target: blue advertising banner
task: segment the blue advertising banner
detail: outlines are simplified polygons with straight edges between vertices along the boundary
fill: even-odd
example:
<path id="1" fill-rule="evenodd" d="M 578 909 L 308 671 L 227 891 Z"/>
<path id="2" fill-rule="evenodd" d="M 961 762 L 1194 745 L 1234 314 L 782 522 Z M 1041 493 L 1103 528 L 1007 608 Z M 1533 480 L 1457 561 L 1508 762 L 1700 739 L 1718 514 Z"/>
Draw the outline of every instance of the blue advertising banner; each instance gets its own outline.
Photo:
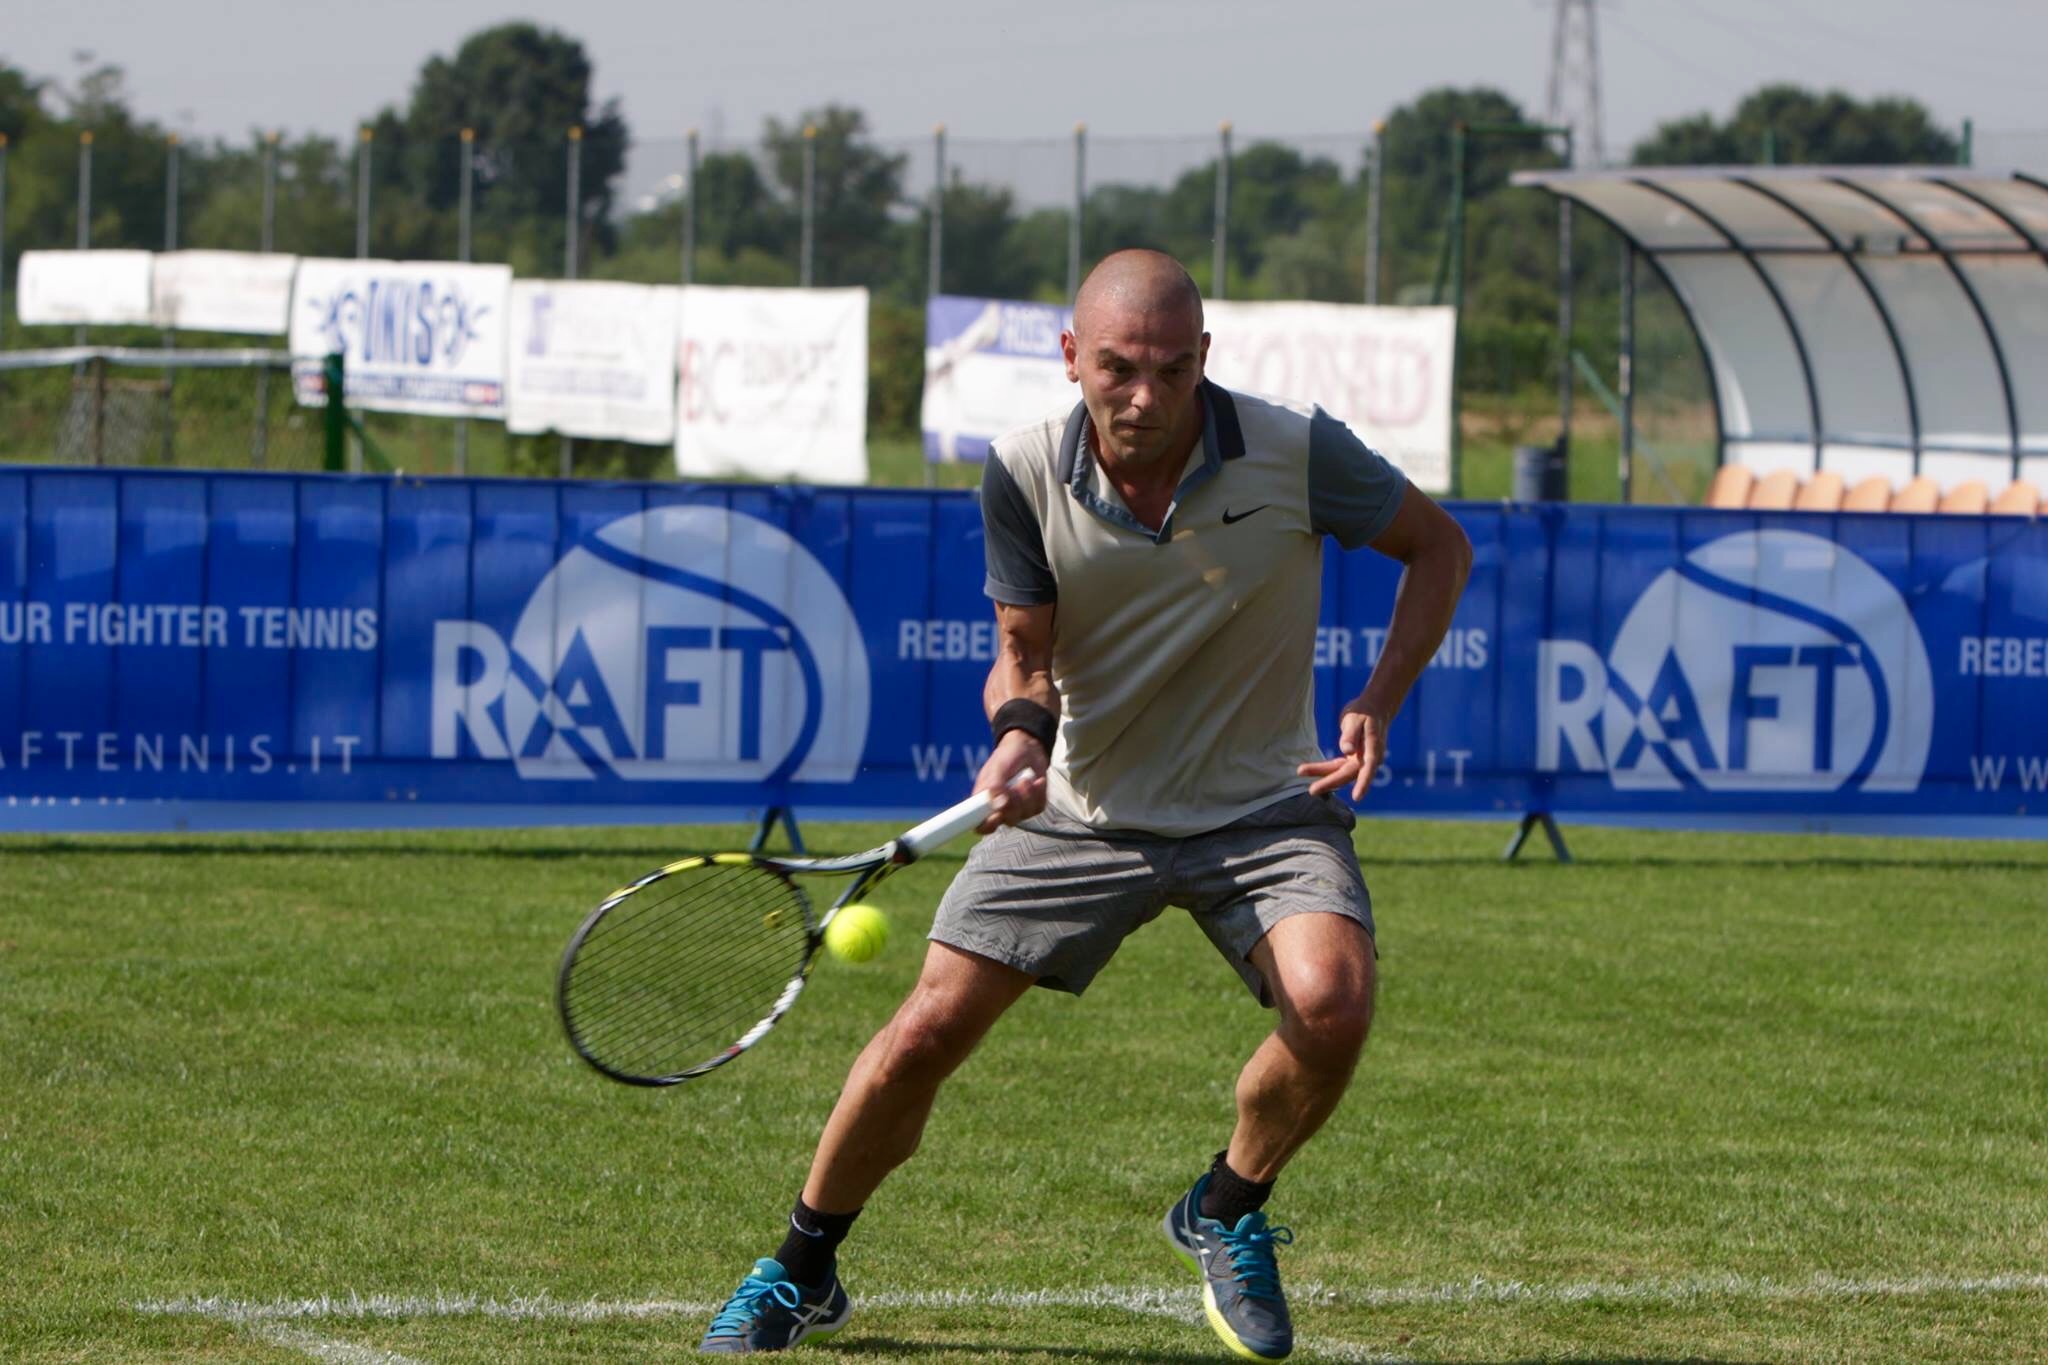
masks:
<path id="1" fill-rule="evenodd" d="M 960 796 L 989 746 L 979 695 L 995 646 L 975 499 L 963 493 L 23 469 L 0 473 L 0 824 L 15 829 L 296 827 L 694 820 L 788 805 L 818 815 L 925 813 Z M 1654 824 L 2040 836 L 2048 826 L 2048 523 L 2006 518 L 1759 514 L 1697 510 L 1467 504 L 1453 508 L 1476 546 L 1475 570 L 1452 631 L 1397 721 L 1369 806 L 1377 813 L 1512 819 L 1521 813 Z M 1323 561 L 1323 622 L 1312 658 L 1326 743 L 1339 706 L 1362 686 L 1383 642 L 1399 566 L 1330 546 Z"/>

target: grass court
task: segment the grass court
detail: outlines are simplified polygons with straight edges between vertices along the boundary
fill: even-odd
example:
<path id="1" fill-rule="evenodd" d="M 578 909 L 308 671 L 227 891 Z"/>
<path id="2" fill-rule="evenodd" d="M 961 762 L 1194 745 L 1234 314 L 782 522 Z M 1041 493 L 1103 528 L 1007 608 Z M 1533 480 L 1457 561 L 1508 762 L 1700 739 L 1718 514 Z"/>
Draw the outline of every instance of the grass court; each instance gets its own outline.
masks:
<path id="1" fill-rule="evenodd" d="M 922 931 L 964 843 L 908 870 L 878 891 L 895 936 L 873 964 L 821 963 L 796 1011 L 758 1050 L 704 1081 L 657 1093 L 613 1086 L 571 1059 L 549 1000 L 558 949 L 589 906 L 619 882 L 679 853 L 745 841 L 738 828 L 655 829 L 331 836 L 0 840 L 0 1358 L 25 1361 L 346 1362 L 648 1361 L 683 1358 L 753 1257 L 771 1251 L 845 1067 L 914 978 Z M 1282 1179 L 1270 1209 L 1299 1239 L 1281 1253 L 1304 1360 L 2039 1360 L 2048 1350 L 2048 847 L 2035 845 L 1569 831 L 1579 863 L 1497 863 L 1506 827 L 1364 820 L 1358 838 L 1381 927 L 1382 985 L 1376 1030 L 1348 1102 Z M 845 1333 L 798 1356 L 866 1361 L 1225 1361 L 1157 1221 L 1229 1133 L 1232 1079 L 1267 1022 L 1185 916 L 1172 913 L 1134 938 L 1084 1001 L 1034 991 L 942 1096 L 923 1150 L 871 1205 L 842 1257 L 856 1312 Z M 805 831 L 818 850 L 866 848 L 893 828 L 821 824 Z"/>

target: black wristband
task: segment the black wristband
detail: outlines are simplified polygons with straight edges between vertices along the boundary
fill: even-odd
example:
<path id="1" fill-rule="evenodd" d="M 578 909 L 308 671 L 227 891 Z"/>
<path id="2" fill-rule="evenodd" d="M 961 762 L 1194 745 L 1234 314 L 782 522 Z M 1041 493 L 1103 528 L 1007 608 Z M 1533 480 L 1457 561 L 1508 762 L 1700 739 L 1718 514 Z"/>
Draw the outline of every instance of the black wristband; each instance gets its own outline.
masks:
<path id="1" fill-rule="evenodd" d="M 1013 730 L 1022 730 L 1038 741 L 1049 757 L 1052 749 L 1057 726 L 1055 715 L 1039 703 L 1026 698 L 1014 698 L 999 706 L 990 721 L 993 740 L 999 743 L 1006 732 Z"/>

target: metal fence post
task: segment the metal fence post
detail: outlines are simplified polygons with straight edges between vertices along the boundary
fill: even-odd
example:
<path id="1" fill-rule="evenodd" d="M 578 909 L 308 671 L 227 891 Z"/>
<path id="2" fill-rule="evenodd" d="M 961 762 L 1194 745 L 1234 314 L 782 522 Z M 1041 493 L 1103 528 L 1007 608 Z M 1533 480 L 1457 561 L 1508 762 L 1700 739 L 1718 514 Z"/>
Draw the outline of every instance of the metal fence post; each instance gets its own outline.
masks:
<path id="1" fill-rule="evenodd" d="M 946 164 L 945 126 L 942 122 L 934 127 L 934 152 L 935 156 L 931 214 L 928 268 L 928 299 L 940 295 L 943 291 L 942 281 L 943 261 L 943 226 Z"/>
<path id="2" fill-rule="evenodd" d="M 164 251 L 174 252 L 178 246 L 179 170 L 179 138 L 174 132 L 166 137 Z M 162 377 L 163 422 L 160 440 L 160 459 L 164 465 L 175 463 L 175 369 L 166 369 Z M 166 351 L 175 347 L 176 329 L 166 326 L 163 333 L 163 343 Z"/>
<path id="3" fill-rule="evenodd" d="M 565 278 L 571 280 L 577 279 L 580 255 L 580 199 L 581 159 L 583 130 L 580 125 L 571 125 L 567 132 L 567 175 L 565 213 Z"/>
<path id="4" fill-rule="evenodd" d="M 324 467 L 327 472 L 342 472 L 346 462 L 346 436 L 349 423 L 345 405 L 345 376 L 343 355 L 339 352 L 327 354 L 322 365 L 325 393 L 324 422 Z"/>
<path id="5" fill-rule="evenodd" d="M 1621 245 L 1619 393 L 1621 407 L 1619 465 L 1620 498 L 1625 505 L 1631 501 L 1634 432 L 1633 427 L 1634 393 L 1633 387 L 1635 286 L 1635 259 L 1632 245 L 1625 237 Z"/>
<path id="6" fill-rule="evenodd" d="M 1219 153 L 1217 168 L 1214 219 L 1214 251 L 1212 273 L 1212 296 L 1219 300 L 1227 298 L 1227 267 L 1230 163 L 1231 159 L 1231 123 L 1225 120 L 1219 127 Z"/>
<path id="7" fill-rule="evenodd" d="M 1373 139 L 1368 151 L 1368 185 L 1365 260 L 1364 302 L 1370 306 L 1379 302 L 1382 192 L 1384 172 L 1385 120 L 1376 120 L 1372 126 Z"/>
<path id="8" fill-rule="evenodd" d="M 693 127 L 687 130 L 685 179 L 682 212 L 681 282 L 686 285 L 693 283 L 697 240 L 697 199 L 695 195 L 699 156 L 698 130 Z"/>
<path id="9" fill-rule="evenodd" d="M 1073 136 L 1073 194 L 1068 235 L 1067 294 L 1069 301 L 1077 294 L 1080 283 L 1086 184 L 1085 175 L 1086 123 L 1077 121 Z"/>
<path id="10" fill-rule="evenodd" d="M 359 145 L 357 163 L 357 210 L 356 257 L 360 260 L 369 256 L 370 208 L 370 178 L 373 130 L 366 126 L 359 129 Z"/>
<path id="11" fill-rule="evenodd" d="M 267 254 L 274 250 L 276 155 L 279 133 L 273 131 L 264 136 L 261 161 L 261 212 L 259 230 L 259 251 Z M 267 464 L 268 417 L 270 398 L 270 370 L 268 366 L 258 369 L 256 411 L 251 453 L 251 466 L 261 468 Z"/>
<path id="12" fill-rule="evenodd" d="M 458 217 L 458 261 L 466 263 L 472 259 L 472 236 L 475 129 L 465 126 L 460 134 Z M 469 460 L 469 419 L 465 416 L 457 418 L 455 434 L 457 475 L 467 475 Z"/>
<path id="13" fill-rule="evenodd" d="M 1559 448 L 1568 461 L 1571 431 L 1574 379 L 1571 356 L 1574 319 L 1574 278 L 1572 256 L 1572 203 L 1567 195 L 1558 195 L 1559 215 L 1559 290 L 1558 317 L 1560 355 L 1558 379 L 1560 410 Z M 1563 131 L 1566 167 L 1573 163 L 1573 141 L 1571 132 L 1567 129 Z"/>
<path id="14" fill-rule="evenodd" d="M 801 200 L 800 285 L 807 288 L 813 284 L 815 202 L 816 126 L 807 124 L 803 131 Z"/>
<path id="15" fill-rule="evenodd" d="M 262 189 L 259 251 L 270 254 L 274 248 L 276 172 L 276 158 L 279 135 L 275 130 L 265 136 L 262 157 Z"/>
<path id="16" fill-rule="evenodd" d="M 89 129 L 79 133 L 79 155 L 76 242 L 76 249 L 84 250 L 90 247 L 90 226 L 93 134 Z"/>
<path id="17" fill-rule="evenodd" d="M 565 279 L 572 281 L 578 278 L 579 249 L 581 157 L 583 130 L 580 125 L 571 125 L 568 130 L 566 204 Z M 559 476 L 565 479 L 571 477 L 573 472 L 575 442 L 573 436 L 563 435 L 559 439 Z"/>
<path id="18" fill-rule="evenodd" d="M 76 248 L 80 250 L 90 249 L 90 235 L 93 134 L 91 130 L 82 130 L 79 135 L 79 153 L 76 240 Z M 85 345 L 88 330 L 81 324 L 75 329 L 74 340 L 77 345 Z M 95 429 L 95 448 L 97 452 L 98 433 Z"/>

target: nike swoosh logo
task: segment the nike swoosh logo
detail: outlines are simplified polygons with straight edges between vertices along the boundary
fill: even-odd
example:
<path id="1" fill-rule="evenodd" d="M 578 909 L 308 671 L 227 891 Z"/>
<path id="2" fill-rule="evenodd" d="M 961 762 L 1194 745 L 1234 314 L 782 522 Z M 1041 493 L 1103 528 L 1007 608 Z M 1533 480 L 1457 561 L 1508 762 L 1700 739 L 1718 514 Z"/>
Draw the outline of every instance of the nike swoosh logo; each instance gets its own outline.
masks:
<path id="1" fill-rule="evenodd" d="M 1223 514 L 1222 519 L 1223 524 L 1228 525 L 1250 517 L 1261 511 L 1266 510 L 1269 504 L 1263 504 L 1241 513 L 1233 514 L 1227 508 Z"/>

